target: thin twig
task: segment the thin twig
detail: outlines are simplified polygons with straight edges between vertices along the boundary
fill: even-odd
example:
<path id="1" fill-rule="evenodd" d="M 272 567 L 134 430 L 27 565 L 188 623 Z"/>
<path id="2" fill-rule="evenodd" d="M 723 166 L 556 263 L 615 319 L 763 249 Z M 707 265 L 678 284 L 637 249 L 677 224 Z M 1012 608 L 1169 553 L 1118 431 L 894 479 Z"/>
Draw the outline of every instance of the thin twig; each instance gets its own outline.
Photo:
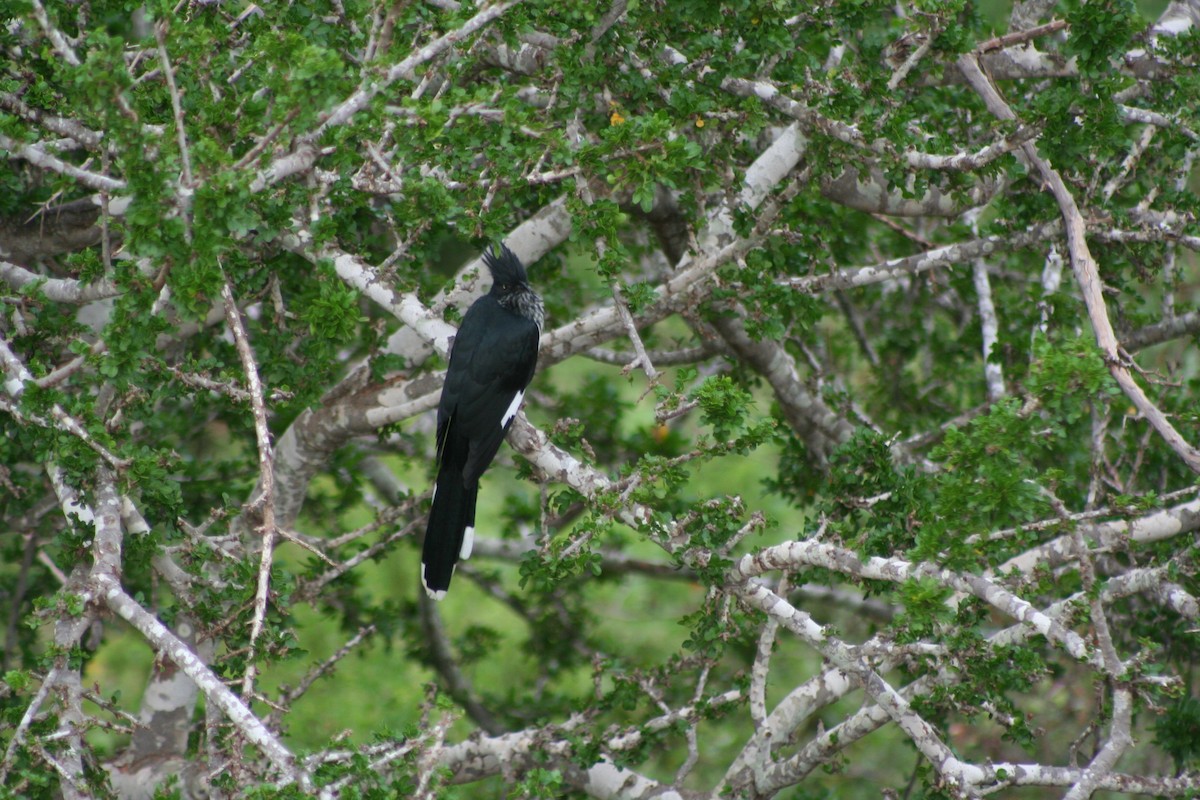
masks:
<path id="1" fill-rule="evenodd" d="M 46 428 L 56 428 L 70 433 L 78 438 L 87 446 L 98 454 L 114 468 L 123 469 L 131 465 L 131 460 L 118 457 L 94 439 L 79 422 L 70 416 L 57 405 L 52 408 L 52 412 L 59 424 L 55 424 L 39 415 L 27 412 L 0 398 L 0 409 L 8 413 L 20 422 L 28 421 Z"/>
<path id="2" fill-rule="evenodd" d="M 165 47 L 165 36 L 166 24 L 163 20 L 154 26 L 158 48 L 158 53 L 171 99 L 177 138 L 177 143 L 180 150 L 183 185 L 189 190 L 194 187 L 190 161 L 189 149 L 184 124 L 182 105 L 179 91 L 174 79 L 174 73 Z"/>
<path id="3" fill-rule="evenodd" d="M 1066 20 L 1052 20 L 1051 22 L 1025 30 L 1011 33 L 982 42 L 975 48 L 975 52 L 981 54 L 995 50 L 1002 49 L 1027 42 L 1045 35 L 1059 31 L 1067 26 Z"/>
<path id="4" fill-rule="evenodd" d="M 3 759 L 0 763 L 0 785 L 6 785 L 5 780 L 12 763 L 13 758 L 17 750 L 24 742 L 25 736 L 37 713 L 49 692 L 50 684 L 44 679 L 41 685 L 30 702 L 10 739 Z"/>
<path id="5" fill-rule="evenodd" d="M 376 627 L 372 624 L 360 628 L 358 632 L 332 655 L 309 671 L 295 687 L 284 692 L 276 703 L 275 708 L 264 722 L 271 728 L 279 721 L 282 715 L 279 709 L 287 709 L 306 693 L 317 680 L 331 672 L 338 662 L 344 658 L 356 647 L 376 632 Z"/>
<path id="6" fill-rule="evenodd" d="M 297 599 L 315 598 L 322 588 L 364 562 L 376 556 L 396 541 L 407 536 L 414 536 L 424 523 L 423 519 L 419 518 L 396 530 L 377 542 L 327 571 L 311 581 L 302 583 L 297 586 L 295 593 Z"/>
<path id="7" fill-rule="evenodd" d="M 988 399 L 994 403 L 1007 395 L 1002 366 L 991 359 L 998 342 L 999 323 L 992 295 L 987 263 L 982 259 L 976 259 L 973 266 L 973 274 L 980 317 L 984 370 Z"/>
<path id="8" fill-rule="evenodd" d="M 895 71 L 887 83 L 887 87 L 890 91 L 894 91 L 922 58 L 929 52 L 940 30 L 935 29 L 925 33 L 919 46 L 915 48 Z"/>
<path id="9" fill-rule="evenodd" d="M 257 639 L 263 628 L 269 594 L 270 572 L 276 531 L 274 505 L 274 483 L 273 454 L 260 378 L 248 338 L 228 280 L 221 286 L 226 318 L 234 337 L 236 346 L 246 377 L 251 402 L 259 458 L 260 488 L 256 503 L 262 509 L 262 547 L 253 614 L 243 684 L 243 694 L 252 696 L 257 667 L 254 658 Z"/>
<path id="10" fill-rule="evenodd" d="M 692 364 L 702 360 L 713 354 L 713 348 L 705 344 L 698 346 L 669 351 L 656 351 L 648 353 L 654 363 L 666 366 L 674 366 Z M 620 366 L 627 365 L 637 358 L 637 354 L 631 354 L 600 347 L 593 347 L 582 351 L 581 355 L 598 362 Z"/>
<path id="11" fill-rule="evenodd" d="M 657 382 L 659 374 L 652 362 L 638 331 L 632 315 L 625 300 L 623 292 L 618 282 L 613 281 L 611 285 L 611 291 L 614 298 L 614 305 L 624 326 L 628 337 L 636 354 L 635 360 L 625 366 L 621 374 L 627 374 L 631 370 L 639 366 L 646 375 L 651 384 Z"/>

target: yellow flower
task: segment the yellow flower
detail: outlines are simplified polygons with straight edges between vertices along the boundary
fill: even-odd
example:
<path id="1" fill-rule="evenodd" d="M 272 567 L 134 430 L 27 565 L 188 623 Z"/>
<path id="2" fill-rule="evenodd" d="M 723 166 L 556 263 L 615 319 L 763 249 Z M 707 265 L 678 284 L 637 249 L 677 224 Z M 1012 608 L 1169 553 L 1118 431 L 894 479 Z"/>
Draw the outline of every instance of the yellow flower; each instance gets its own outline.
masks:
<path id="1" fill-rule="evenodd" d="M 619 111 L 614 110 L 610 117 L 610 126 L 616 126 L 622 124 L 626 121 Z"/>
<path id="2" fill-rule="evenodd" d="M 705 122 L 703 118 L 698 116 L 695 120 L 695 126 L 698 128 L 702 128 L 705 126 Z"/>

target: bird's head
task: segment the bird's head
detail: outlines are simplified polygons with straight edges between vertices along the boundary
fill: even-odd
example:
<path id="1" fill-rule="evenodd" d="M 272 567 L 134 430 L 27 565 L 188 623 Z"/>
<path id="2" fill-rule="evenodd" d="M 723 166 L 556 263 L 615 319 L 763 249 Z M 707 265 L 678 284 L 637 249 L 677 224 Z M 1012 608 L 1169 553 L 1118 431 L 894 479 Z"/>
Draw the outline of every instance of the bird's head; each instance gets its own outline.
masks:
<path id="1" fill-rule="evenodd" d="M 525 268 L 517 256 L 503 244 L 495 245 L 484 251 L 483 259 L 490 271 L 493 279 L 492 294 L 502 296 L 529 289 Z"/>

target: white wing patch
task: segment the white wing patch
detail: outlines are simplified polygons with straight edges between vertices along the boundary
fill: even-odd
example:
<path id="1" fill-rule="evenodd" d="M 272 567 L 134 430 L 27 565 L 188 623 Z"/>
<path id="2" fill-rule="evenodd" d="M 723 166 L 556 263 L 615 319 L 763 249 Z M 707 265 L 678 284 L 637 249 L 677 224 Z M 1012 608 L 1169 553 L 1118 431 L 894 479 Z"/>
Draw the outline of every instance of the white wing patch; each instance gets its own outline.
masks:
<path id="1" fill-rule="evenodd" d="M 421 564 L 421 580 L 426 593 L 429 597 L 435 601 L 442 601 L 447 595 L 447 590 L 439 590 L 435 591 L 430 589 L 425 576 L 426 568 L 424 563 Z"/>
<path id="2" fill-rule="evenodd" d="M 508 408 L 505 412 L 502 418 L 501 427 L 505 427 L 511 422 L 518 410 L 523 400 L 524 395 L 524 391 L 517 391 Z"/>
<path id="3" fill-rule="evenodd" d="M 474 534 L 474 526 L 466 526 L 464 533 L 464 538 L 460 550 L 459 558 L 463 560 L 469 559 L 473 548 Z"/>

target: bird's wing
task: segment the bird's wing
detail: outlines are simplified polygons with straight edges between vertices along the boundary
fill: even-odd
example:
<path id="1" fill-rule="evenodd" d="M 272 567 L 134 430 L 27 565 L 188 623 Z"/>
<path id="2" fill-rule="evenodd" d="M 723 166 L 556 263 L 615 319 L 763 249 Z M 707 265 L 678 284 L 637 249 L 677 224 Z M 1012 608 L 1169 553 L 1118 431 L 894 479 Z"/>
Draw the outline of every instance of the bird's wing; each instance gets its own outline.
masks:
<path id="1" fill-rule="evenodd" d="M 469 452 L 462 477 L 469 485 L 478 480 L 493 459 L 520 405 L 536 366 L 539 332 L 535 323 L 504 308 L 490 296 L 484 296 L 470 308 L 456 336 L 439 413 L 439 445 L 449 436 L 465 438 L 469 444 Z"/>

